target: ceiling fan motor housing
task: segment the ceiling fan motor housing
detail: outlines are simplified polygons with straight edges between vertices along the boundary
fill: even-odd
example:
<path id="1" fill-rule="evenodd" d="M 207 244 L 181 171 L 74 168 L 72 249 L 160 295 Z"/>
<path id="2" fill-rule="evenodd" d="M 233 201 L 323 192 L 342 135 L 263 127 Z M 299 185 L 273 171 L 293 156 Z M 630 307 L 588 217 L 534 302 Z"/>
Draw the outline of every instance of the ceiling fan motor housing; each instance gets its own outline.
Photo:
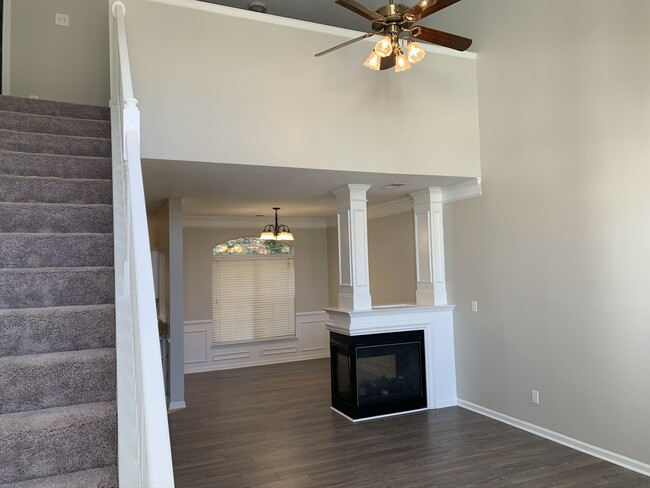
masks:
<path id="1" fill-rule="evenodd" d="M 373 22 L 372 27 L 373 31 L 378 33 L 393 34 L 399 35 L 404 29 L 409 29 L 413 22 L 410 22 L 404 19 L 404 13 L 411 9 L 407 6 L 402 4 L 392 4 L 392 3 L 379 8 L 376 12 L 386 18 L 386 21 L 380 22 L 379 21 Z"/>

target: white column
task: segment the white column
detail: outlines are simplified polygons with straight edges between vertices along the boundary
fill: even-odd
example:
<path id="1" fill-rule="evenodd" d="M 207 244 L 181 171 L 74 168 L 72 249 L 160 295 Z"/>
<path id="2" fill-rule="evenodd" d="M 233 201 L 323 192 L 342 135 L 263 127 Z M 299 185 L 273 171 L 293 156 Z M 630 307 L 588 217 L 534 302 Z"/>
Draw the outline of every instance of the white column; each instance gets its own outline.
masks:
<path id="1" fill-rule="evenodd" d="M 416 303 L 420 305 L 447 305 L 447 298 L 444 261 L 443 213 L 442 192 L 440 188 L 431 187 L 421 192 L 412 193 L 415 223 L 416 269 L 417 286 L 416 291 Z"/>
<path id="2" fill-rule="evenodd" d="M 366 193 L 370 185 L 348 184 L 333 191 L 337 198 L 338 241 L 339 247 L 339 294 L 338 305 L 340 309 L 355 311 L 371 310 L 372 306 L 369 285 L 367 226 L 367 204 Z"/>

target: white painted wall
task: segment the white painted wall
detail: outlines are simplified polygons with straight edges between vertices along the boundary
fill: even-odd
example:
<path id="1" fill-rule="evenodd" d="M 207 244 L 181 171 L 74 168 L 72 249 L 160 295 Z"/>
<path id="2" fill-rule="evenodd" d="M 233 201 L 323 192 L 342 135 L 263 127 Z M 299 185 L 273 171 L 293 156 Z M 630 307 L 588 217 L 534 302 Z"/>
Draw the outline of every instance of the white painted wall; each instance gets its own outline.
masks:
<path id="1" fill-rule="evenodd" d="M 6 94 L 22 97 L 37 95 L 42 99 L 107 106 L 109 100 L 108 5 L 106 0 L 11 0 L 10 53 L 10 92 Z M 69 14 L 70 27 L 57 26 L 54 22 L 55 13 Z"/>
<path id="2" fill-rule="evenodd" d="M 646 0 L 544 0 L 465 0 L 439 17 L 443 29 L 473 37 L 479 54 L 478 66 L 483 198 L 445 205 L 445 228 L 449 301 L 455 304 L 456 349 L 459 397 L 498 412 L 648 464 L 650 460 L 650 353 L 650 312 L 647 295 L 650 288 L 650 191 L 650 63 L 646 62 L 650 46 L 650 3 Z M 540 406 L 531 404 L 531 389 L 540 390 Z M 470 300 L 479 300 L 479 313 L 470 312 Z"/>
<path id="3" fill-rule="evenodd" d="M 373 46 L 368 40 L 319 59 L 313 54 L 348 39 L 350 32 L 286 19 L 270 23 L 273 17 L 201 3 L 176 0 L 174 4 L 201 7 L 203 11 L 151 1 L 127 0 L 127 25 L 135 91 L 142 113 L 143 157 L 150 158 L 412 174 L 478 176 L 480 172 L 475 59 L 432 53 L 407 73 L 373 72 L 361 66 Z"/>

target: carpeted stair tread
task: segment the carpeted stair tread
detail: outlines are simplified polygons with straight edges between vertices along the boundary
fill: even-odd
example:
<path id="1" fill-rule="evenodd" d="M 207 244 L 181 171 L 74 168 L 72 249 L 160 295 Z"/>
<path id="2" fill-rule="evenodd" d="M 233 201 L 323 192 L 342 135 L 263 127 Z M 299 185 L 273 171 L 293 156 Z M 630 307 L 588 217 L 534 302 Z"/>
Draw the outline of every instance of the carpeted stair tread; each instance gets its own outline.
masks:
<path id="1" fill-rule="evenodd" d="M 97 204 L 84 205 L 76 204 L 48 203 L 30 203 L 0 202 L 0 233 L 16 232 L 23 233 L 32 233 L 36 232 L 55 233 L 65 232 L 76 233 L 113 233 L 112 217 L 113 210 L 111 205 Z"/>
<path id="2" fill-rule="evenodd" d="M 116 466 L 106 466 L 108 467 L 96 468 L 43 478 L 39 478 L 7 484 L 0 484 L 0 488 L 117 488 L 118 484 L 118 474 Z"/>
<path id="3" fill-rule="evenodd" d="M 0 488 L 117 488 L 117 444 L 115 322 L 115 282 L 113 260 L 112 154 L 110 112 L 109 108 L 0 96 Z"/>
<path id="4" fill-rule="evenodd" d="M 0 110 L 0 129 L 5 129 L 24 132 L 79 136 L 105 138 L 111 138 L 111 125 L 109 120 L 95 120 L 25 113 L 4 111 Z"/>
<path id="5" fill-rule="evenodd" d="M 112 179 L 112 162 L 110 158 L 86 156 L 76 156 L 21 152 L 0 150 L 0 174 L 13 175 L 70 178 Z"/>
<path id="6" fill-rule="evenodd" d="M 96 468 L 116 465 L 116 408 L 114 402 L 101 402 L 0 415 L 0 451 L 2 458 L 0 465 L 0 483 L 8 483 L 69 473 Z"/>
<path id="7" fill-rule="evenodd" d="M 52 177 L 28 176 L 18 176 L 0 175 L 0 195 L 3 201 L 10 202 L 57 203 L 96 204 L 112 204 L 112 181 L 103 179 L 76 179 Z"/>
<path id="8" fill-rule="evenodd" d="M 46 134 L 0 129 L 0 149 L 6 150 L 37 153 L 58 154 L 85 156 L 111 157 L 111 139 L 101 138 Z"/>
<path id="9" fill-rule="evenodd" d="M 72 405 L 114 400 L 116 395 L 115 370 L 115 348 L 105 348 L 16 356 L 0 357 L 0 414 L 4 414 Z"/>
<path id="10" fill-rule="evenodd" d="M 70 267 L 66 268 L 32 268 L 0 269 L 0 290 L 5 290 L 0 296 L 0 308 L 7 309 L 105 304 L 114 303 L 114 272 L 112 267 Z"/>
<path id="11" fill-rule="evenodd" d="M 97 120 L 110 120 L 110 109 L 107 107 L 94 106 L 44 100 L 37 100 L 26 98 L 7 96 L 0 96 L 0 110 L 54 116 L 66 117 Z"/>
<path id="12" fill-rule="evenodd" d="M 113 234 L 97 233 L 0 233 L 0 268 L 33 268 L 56 267 L 113 266 Z"/>
<path id="13" fill-rule="evenodd" d="M 0 356 L 10 356 L 81 350 L 96 348 L 110 348 L 115 346 L 115 304 L 102 304 L 61 307 L 48 307 L 13 309 L 0 309 Z"/>

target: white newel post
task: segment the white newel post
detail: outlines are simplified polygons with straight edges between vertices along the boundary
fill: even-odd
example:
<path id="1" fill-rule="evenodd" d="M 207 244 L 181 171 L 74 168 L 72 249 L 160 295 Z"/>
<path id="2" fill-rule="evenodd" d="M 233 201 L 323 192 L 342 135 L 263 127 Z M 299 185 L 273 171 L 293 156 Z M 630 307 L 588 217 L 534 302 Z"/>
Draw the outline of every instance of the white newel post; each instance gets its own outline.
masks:
<path id="1" fill-rule="evenodd" d="M 431 187 L 426 190 L 412 194 L 415 224 L 416 264 L 416 277 L 417 281 L 416 296 L 416 304 L 421 305 L 447 305 L 447 299 L 444 259 L 443 212 L 442 193 L 440 188 Z"/>
<path id="2" fill-rule="evenodd" d="M 337 198 L 338 243 L 339 251 L 339 296 L 338 305 L 340 309 L 355 311 L 371 310 L 372 306 L 369 285 L 368 247 L 367 232 L 367 205 L 366 193 L 370 185 L 348 184 L 333 191 Z"/>

